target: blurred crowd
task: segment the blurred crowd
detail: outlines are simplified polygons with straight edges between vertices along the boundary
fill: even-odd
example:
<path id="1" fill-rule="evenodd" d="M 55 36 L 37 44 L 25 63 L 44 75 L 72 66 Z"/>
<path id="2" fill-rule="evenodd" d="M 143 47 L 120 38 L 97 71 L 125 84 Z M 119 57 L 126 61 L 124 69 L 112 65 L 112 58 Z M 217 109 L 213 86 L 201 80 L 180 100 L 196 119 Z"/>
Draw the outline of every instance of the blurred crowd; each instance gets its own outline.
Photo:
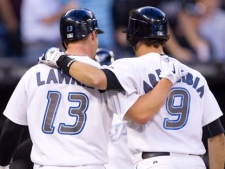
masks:
<path id="1" fill-rule="evenodd" d="M 164 47 L 167 54 L 180 60 L 187 63 L 198 62 L 202 63 L 209 62 L 214 62 L 218 63 L 225 62 L 225 1 L 223 0 L 140 0 L 100 0 L 96 1 L 82 0 L 0 0 L 0 58 L 3 65 L 3 60 L 12 60 L 16 63 L 31 66 L 37 63 L 38 57 L 50 47 L 54 46 L 62 48 L 58 24 L 60 17 L 64 12 L 70 9 L 80 7 L 86 8 L 91 10 L 95 13 L 99 26 L 105 33 L 99 36 L 99 47 L 106 48 L 115 52 L 115 60 L 124 57 L 134 57 L 133 49 L 127 45 L 125 36 L 122 32 L 127 26 L 128 17 L 130 12 L 135 9 L 142 6 L 154 6 L 163 10 L 166 14 L 169 20 L 170 36 L 169 43 Z"/>

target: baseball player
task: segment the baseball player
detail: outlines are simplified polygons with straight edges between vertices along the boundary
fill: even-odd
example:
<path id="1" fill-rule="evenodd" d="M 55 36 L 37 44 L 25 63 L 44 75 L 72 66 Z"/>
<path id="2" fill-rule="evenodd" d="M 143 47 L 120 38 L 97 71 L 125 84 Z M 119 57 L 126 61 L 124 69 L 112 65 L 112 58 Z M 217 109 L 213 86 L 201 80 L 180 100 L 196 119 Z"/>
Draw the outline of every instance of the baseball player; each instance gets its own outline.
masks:
<path id="1" fill-rule="evenodd" d="M 188 70 L 188 74 L 173 86 L 168 97 L 155 116 L 151 116 L 142 109 L 125 110 L 126 105 L 120 102 L 117 110 L 121 119 L 128 120 L 128 145 L 134 156 L 134 169 L 158 168 L 163 169 L 187 169 L 206 168 L 202 156 L 206 151 L 202 141 L 203 134 L 208 138 L 209 158 L 210 169 L 224 169 L 224 158 L 225 154 L 224 147 L 224 129 L 219 119 L 223 114 L 215 98 L 210 90 L 206 80 L 199 72 L 187 66 L 183 65 L 182 69 Z M 161 77 L 168 77 L 168 74 L 160 73 L 160 57 L 164 55 L 163 47 L 169 38 L 167 27 L 167 19 L 164 13 L 160 10 L 150 6 L 136 9 L 130 16 L 128 27 L 125 31 L 128 44 L 133 47 L 136 54 L 136 58 L 125 58 L 114 61 L 108 68 L 101 70 L 75 60 L 69 59 L 65 54 L 61 53 L 56 57 L 40 58 L 47 64 L 52 64 L 59 67 L 64 71 L 83 83 L 90 86 L 97 87 L 102 90 L 108 90 L 114 88 L 120 84 L 128 95 L 135 93 L 142 95 L 149 91 L 153 91 Z M 144 103 L 154 106 L 154 101 L 158 101 L 156 96 L 155 99 Z M 178 61 L 169 57 L 167 59 L 176 62 Z M 144 101 L 133 103 L 136 106 Z M 128 98 L 127 103 L 130 103 Z"/>
<path id="2" fill-rule="evenodd" d="M 79 169 L 105 169 L 104 165 L 108 162 L 107 151 L 108 135 L 111 125 L 113 112 L 116 110 L 115 106 L 118 106 L 118 97 L 115 101 L 108 96 L 117 97 L 119 92 L 121 99 L 127 100 L 128 96 L 124 94 L 126 92 L 117 91 L 101 93 L 95 88 L 81 84 L 78 80 L 68 76 L 58 69 L 49 67 L 43 64 L 38 64 L 28 70 L 21 79 L 15 89 L 3 113 L 7 118 L 2 129 L 0 141 L 0 169 L 8 169 L 9 165 L 20 139 L 24 126 L 28 126 L 32 144 L 31 159 L 34 164 L 34 169 L 40 168 L 45 169 L 70 169 L 74 168 Z M 60 28 L 61 38 L 67 54 L 72 58 L 96 67 L 102 66 L 94 60 L 95 54 L 98 47 L 98 35 L 104 32 L 98 28 L 97 20 L 92 12 L 87 9 L 80 8 L 78 9 L 73 9 L 67 12 L 61 17 L 60 24 Z M 164 77 L 158 84 L 153 91 L 149 92 L 145 95 L 146 99 L 151 98 L 155 91 L 163 99 L 156 102 L 156 104 L 160 104 L 165 100 L 173 84 Z M 180 69 L 181 65 L 175 62 L 168 62 L 164 68 L 162 73 L 170 74 L 169 78 L 174 80 L 174 82 L 181 78 L 183 74 Z M 140 97 L 139 93 L 135 93 L 129 96 L 130 103 L 126 103 L 127 109 L 139 108 L 133 105 Z M 62 51 L 52 48 L 47 51 L 43 57 L 49 58 L 54 57 Z M 177 71 L 173 73 L 173 69 L 169 66 L 175 66 Z M 163 94 L 158 88 L 164 86 Z M 121 84 L 118 89 L 123 90 Z"/>

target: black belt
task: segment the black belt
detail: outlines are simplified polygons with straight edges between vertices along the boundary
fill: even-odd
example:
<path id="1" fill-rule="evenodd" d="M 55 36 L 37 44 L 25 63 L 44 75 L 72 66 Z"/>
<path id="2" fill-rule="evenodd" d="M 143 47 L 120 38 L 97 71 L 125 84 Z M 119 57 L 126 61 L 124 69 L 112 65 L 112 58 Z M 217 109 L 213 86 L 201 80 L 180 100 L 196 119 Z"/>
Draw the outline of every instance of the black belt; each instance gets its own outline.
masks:
<path id="1" fill-rule="evenodd" d="M 142 158 L 145 159 L 154 157 L 159 156 L 168 156 L 171 154 L 168 152 L 142 152 Z"/>
<path id="2" fill-rule="evenodd" d="M 168 152 L 142 152 L 142 158 L 145 159 L 159 156 L 170 156 L 170 153 Z M 193 156 L 198 156 L 202 157 L 202 155 L 195 155 Z M 189 154 L 192 155 L 194 154 Z"/>

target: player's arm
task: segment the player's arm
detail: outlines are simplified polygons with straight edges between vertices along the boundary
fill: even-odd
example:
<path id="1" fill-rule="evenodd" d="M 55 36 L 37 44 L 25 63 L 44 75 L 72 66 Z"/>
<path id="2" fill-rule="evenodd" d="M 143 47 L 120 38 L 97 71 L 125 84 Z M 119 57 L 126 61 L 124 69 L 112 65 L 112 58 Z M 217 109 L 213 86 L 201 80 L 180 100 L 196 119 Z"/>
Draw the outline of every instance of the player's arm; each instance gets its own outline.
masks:
<path id="1" fill-rule="evenodd" d="M 161 60 L 161 72 L 159 76 L 161 79 L 153 89 L 149 92 L 139 97 L 137 101 L 131 106 L 125 114 L 126 118 L 130 119 L 135 122 L 141 124 L 145 125 L 148 121 L 152 119 L 152 118 L 159 110 L 162 107 L 166 100 L 170 92 L 171 87 L 182 77 L 188 73 L 180 62 L 175 60 L 171 60 L 168 58 L 162 55 Z"/>
<path id="2" fill-rule="evenodd" d="M 168 79 L 164 78 L 162 78 L 152 90 L 144 95 L 140 96 L 138 99 L 128 111 L 125 116 L 129 119 L 137 123 L 142 124 L 146 124 L 159 110 L 164 103 L 170 92 L 170 90 L 173 85 Z M 123 88 L 117 78 L 113 72 L 107 69 L 100 70 L 100 69 L 88 65 L 80 62 L 73 62 L 69 70 L 69 74 L 76 79 L 82 83 L 89 86 L 95 87 L 99 89 L 106 90 L 116 89 L 117 90 L 123 90 Z"/>
<path id="3" fill-rule="evenodd" d="M 8 119 L 7 119 L 4 124 L 1 132 L 0 143 L 0 166 L 6 166 L 10 164 L 10 160 L 11 161 L 13 156 L 20 141 L 22 133 L 23 133 L 25 126 L 19 125 L 15 123 Z"/>
<path id="4" fill-rule="evenodd" d="M 164 78 L 159 81 L 159 82 L 151 91 L 139 97 L 139 98 L 127 112 L 125 115 L 125 117 L 140 124 L 145 125 L 148 121 L 152 119 L 152 118 L 159 110 L 165 102 L 170 92 L 171 86 L 172 88 L 172 83 L 168 80 Z"/>
<path id="5" fill-rule="evenodd" d="M 63 52 L 58 48 L 51 47 L 45 54 L 43 54 L 39 59 L 39 63 L 42 63 L 52 67 L 60 68 L 64 73 L 71 76 L 77 80 L 78 81 L 88 86 L 96 88 L 100 90 L 108 90 L 112 89 L 121 90 L 123 89 L 121 85 L 120 85 L 117 79 L 113 73 L 109 74 L 113 76 L 107 77 L 104 71 L 88 64 L 73 60 L 72 58 L 66 56 L 64 52 Z M 116 79 L 117 81 L 110 86 L 109 87 L 109 83 L 108 79 L 112 78 L 113 80 L 109 80 L 111 81 L 115 81 L 114 79 Z"/>
<path id="6" fill-rule="evenodd" d="M 158 111 L 163 104 L 164 104 L 167 97 L 173 84 L 167 79 L 166 78 L 162 78 L 155 87 L 151 91 L 144 95 L 139 97 L 139 98 L 134 104 L 128 111 L 125 116 L 129 119 L 132 120 L 137 123 L 142 124 L 146 124 Z M 78 62 L 76 61 L 71 64 L 68 73 L 77 80 L 84 84 L 88 86 L 95 87 L 101 90 L 111 90 L 109 89 L 123 90 L 123 88 L 117 78 L 113 72 L 107 69 L 102 70 L 84 63 Z M 64 72 L 67 72 L 65 66 L 60 66 L 60 68 L 63 68 Z"/>
<path id="7" fill-rule="evenodd" d="M 69 75 L 71 76 L 80 82 L 88 86 L 97 88 L 100 90 L 121 89 L 116 87 L 121 87 L 121 85 L 113 85 L 114 83 L 111 84 L 109 81 L 112 77 L 107 76 L 106 71 L 104 71 L 88 64 L 76 61 L 75 60 L 71 58 L 66 56 L 64 52 L 63 53 L 60 49 L 52 47 L 54 48 L 51 48 L 44 54 L 39 58 L 39 63 L 43 63 L 50 66 L 55 67 L 62 69 L 64 73 Z M 181 71 L 181 64 L 177 62 L 172 61 L 168 62 L 168 57 L 166 62 L 161 60 L 162 67 L 166 67 L 165 68 L 163 72 L 163 69 L 159 77 L 168 79 L 172 84 L 176 83 L 181 77 L 187 74 L 187 72 Z M 176 73 L 175 71 L 176 68 Z"/>
<path id="8" fill-rule="evenodd" d="M 42 56 L 40 62 L 48 65 L 59 67 L 63 70 L 64 73 L 69 74 L 77 80 L 86 85 L 97 88 L 101 90 L 107 90 L 114 89 L 119 90 L 123 89 L 119 81 L 114 73 L 110 69 L 105 69 L 101 70 L 97 68 L 87 64 L 75 61 L 68 57 L 66 57 L 64 53 L 51 57 L 55 53 L 54 52 L 48 52 L 52 55 L 47 55 L 44 59 Z M 128 111 L 125 116 L 131 120 L 135 121 L 137 123 L 141 124 L 145 124 L 157 113 L 160 108 L 164 103 L 168 95 L 173 84 L 182 77 L 185 73 L 181 76 L 181 69 L 178 64 L 176 65 L 175 63 L 169 66 L 176 69 L 176 73 L 178 73 L 178 76 L 171 72 L 174 71 L 171 69 L 162 71 L 160 75 L 162 79 L 158 83 L 152 90 L 143 96 L 140 97 L 137 101 Z M 167 67 L 167 62 L 166 64 L 161 64 Z M 49 57 L 50 65 L 47 58 Z"/>
<path id="9" fill-rule="evenodd" d="M 87 64 L 76 61 L 68 57 L 62 52 L 58 49 L 53 48 L 48 50 L 43 56 L 39 58 L 39 62 L 52 66 L 62 68 L 63 72 L 70 75 L 80 82 L 88 86 L 94 87 L 103 90 L 107 90 L 114 89 L 119 90 L 123 89 L 119 81 L 114 73 L 108 69 L 102 70 Z M 140 97 L 138 101 L 130 108 L 126 114 L 126 117 L 140 124 L 144 124 L 152 118 L 158 111 L 164 102 L 169 93 L 170 89 L 174 83 L 178 80 L 183 76 L 188 74 L 181 71 L 181 65 L 177 62 L 171 62 L 167 63 L 164 61 L 161 62 L 162 70 L 160 77 L 162 78 L 154 88 L 152 91 L 145 95 Z"/>
<path id="10" fill-rule="evenodd" d="M 139 124 L 146 124 L 158 111 L 165 102 L 166 99 L 170 92 L 170 90 L 173 85 L 168 79 L 164 78 L 162 78 L 152 90 L 143 95 L 139 97 L 133 105 L 129 109 L 126 113 L 125 116 L 126 118 L 135 122 Z M 105 74 L 108 82 L 107 89 L 123 89 L 119 81 L 113 72 L 107 69 L 102 69 Z"/>
<path id="11" fill-rule="evenodd" d="M 225 157 L 225 144 L 224 129 L 223 125 L 221 123 L 220 119 L 218 119 L 203 127 L 203 131 L 204 135 L 208 138 L 208 147 L 209 163 L 210 169 L 224 169 Z"/>
<path id="12" fill-rule="evenodd" d="M 106 90 L 107 88 L 107 79 L 106 75 L 102 70 L 90 65 L 80 62 L 75 61 L 75 62 L 72 63 L 69 70 L 69 74 L 77 80 L 82 83 L 88 86 L 94 87 L 99 89 L 100 90 Z M 66 69 L 64 68 L 62 67 L 62 69 Z"/>
<path id="13" fill-rule="evenodd" d="M 71 58 L 66 56 L 64 52 L 63 52 L 58 48 L 53 47 L 49 49 L 39 58 L 39 63 L 42 63 L 52 67 L 60 68 L 64 73 L 71 76 L 80 82 L 88 86 L 97 88 L 100 90 L 106 90 L 107 88 L 107 80 L 105 75 L 103 71 L 91 65 L 76 61 Z"/>
<path id="14" fill-rule="evenodd" d="M 225 142 L 224 139 L 224 135 L 223 133 L 208 139 L 208 146 L 209 162 L 209 168 L 212 169 L 224 169 L 225 159 L 225 150 L 224 146 Z"/>

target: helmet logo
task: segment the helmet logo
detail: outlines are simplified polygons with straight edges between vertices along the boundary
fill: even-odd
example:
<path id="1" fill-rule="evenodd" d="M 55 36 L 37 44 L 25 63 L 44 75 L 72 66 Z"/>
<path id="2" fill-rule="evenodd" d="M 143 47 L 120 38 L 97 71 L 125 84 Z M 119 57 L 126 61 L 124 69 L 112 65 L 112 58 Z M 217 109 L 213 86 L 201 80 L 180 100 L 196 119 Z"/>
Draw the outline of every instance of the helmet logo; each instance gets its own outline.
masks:
<path id="1" fill-rule="evenodd" d="M 73 30 L 73 26 L 67 26 L 67 32 L 72 32 Z"/>
<path id="2" fill-rule="evenodd" d="M 161 31 L 157 31 L 157 35 L 159 36 L 163 36 L 165 34 Z"/>
<path id="3" fill-rule="evenodd" d="M 73 38 L 73 36 L 74 38 L 73 33 L 69 33 L 71 34 L 67 34 L 67 38 Z"/>
<path id="4" fill-rule="evenodd" d="M 73 26 L 67 26 L 67 32 L 72 32 L 73 30 Z M 68 33 L 67 35 L 67 39 L 73 38 L 73 36 L 74 38 L 73 33 Z"/>

